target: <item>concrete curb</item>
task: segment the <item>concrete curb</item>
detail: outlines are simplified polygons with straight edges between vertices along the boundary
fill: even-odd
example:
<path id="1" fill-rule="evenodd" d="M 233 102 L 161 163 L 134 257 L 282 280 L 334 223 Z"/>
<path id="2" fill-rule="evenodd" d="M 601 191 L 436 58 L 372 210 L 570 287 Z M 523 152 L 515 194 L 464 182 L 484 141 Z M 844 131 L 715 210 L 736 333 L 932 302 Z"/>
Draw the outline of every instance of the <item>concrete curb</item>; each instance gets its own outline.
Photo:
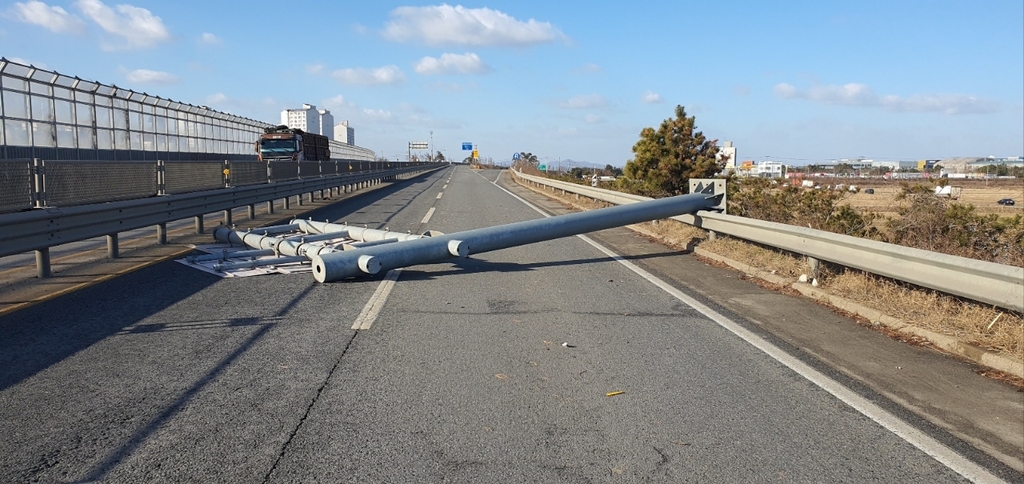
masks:
<path id="1" fill-rule="evenodd" d="M 1024 362 L 990 352 L 980 347 L 963 342 L 954 337 L 915 326 L 853 301 L 833 295 L 822 289 L 814 287 L 809 284 L 797 282 L 764 271 L 708 251 L 699 247 L 694 249 L 694 253 L 706 258 L 723 263 L 749 275 L 777 285 L 788 285 L 805 296 L 824 302 L 839 309 L 855 314 L 899 332 L 923 338 L 940 349 L 967 359 L 978 364 L 1024 379 Z"/>

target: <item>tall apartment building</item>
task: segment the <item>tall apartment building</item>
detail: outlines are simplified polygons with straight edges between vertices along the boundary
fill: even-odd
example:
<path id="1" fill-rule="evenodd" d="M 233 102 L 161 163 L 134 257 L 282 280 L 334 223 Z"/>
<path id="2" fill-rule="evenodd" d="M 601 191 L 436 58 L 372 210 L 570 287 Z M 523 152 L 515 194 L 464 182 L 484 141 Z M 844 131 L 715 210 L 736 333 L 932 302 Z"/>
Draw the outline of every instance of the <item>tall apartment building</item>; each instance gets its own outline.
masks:
<path id="1" fill-rule="evenodd" d="M 725 141 L 723 146 L 720 149 L 717 157 L 720 161 L 723 157 L 729 156 L 725 163 L 724 173 L 728 173 L 730 171 L 736 171 L 738 166 L 736 157 L 737 153 L 732 141 Z"/>
<path id="2" fill-rule="evenodd" d="M 308 104 L 303 104 L 301 109 L 286 109 L 281 112 L 281 123 L 291 128 L 300 129 L 306 132 L 321 134 L 333 140 L 334 138 L 334 132 L 331 128 L 333 125 L 334 119 L 328 110 L 318 110 L 314 105 Z"/>
<path id="3" fill-rule="evenodd" d="M 355 145 L 355 140 L 354 129 L 350 127 L 347 120 L 339 124 L 334 126 L 334 139 L 340 142 L 350 145 Z"/>

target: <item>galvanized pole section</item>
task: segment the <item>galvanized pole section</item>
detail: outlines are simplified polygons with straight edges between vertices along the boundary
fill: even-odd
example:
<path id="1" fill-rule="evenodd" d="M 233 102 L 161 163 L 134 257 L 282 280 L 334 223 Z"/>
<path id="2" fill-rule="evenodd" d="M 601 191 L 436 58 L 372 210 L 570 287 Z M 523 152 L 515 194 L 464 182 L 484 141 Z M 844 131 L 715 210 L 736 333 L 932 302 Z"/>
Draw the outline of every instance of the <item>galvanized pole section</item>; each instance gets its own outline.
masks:
<path id="1" fill-rule="evenodd" d="M 317 255 L 312 256 L 314 278 L 320 282 L 329 282 L 363 274 L 371 274 L 396 268 L 438 261 L 453 257 L 464 257 L 470 254 L 480 253 L 647 221 L 661 219 L 711 208 L 718 204 L 721 196 L 708 196 L 704 194 L 690 194 L 541 219 L 533 220 L 433 237 L 425 237 L 404 242 Z"/>

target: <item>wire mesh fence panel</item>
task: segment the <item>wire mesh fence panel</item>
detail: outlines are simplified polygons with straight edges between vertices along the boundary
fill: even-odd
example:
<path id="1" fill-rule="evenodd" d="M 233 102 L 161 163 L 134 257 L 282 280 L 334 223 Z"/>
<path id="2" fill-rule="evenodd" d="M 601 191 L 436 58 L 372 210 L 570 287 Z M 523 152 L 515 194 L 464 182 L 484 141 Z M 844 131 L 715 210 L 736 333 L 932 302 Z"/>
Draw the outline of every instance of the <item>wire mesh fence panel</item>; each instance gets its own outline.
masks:
<path id="1" fill-rule="evenodd" d="M 0 213 L 18 211 L 32 208 L 34 204 L 33 199 L 33 177 L 31 160 L 6 160 L 0 162 Z"/>
<path id="2" fill-rule="evenodd" d="M 157 194 L 156 162 L 45 161 L 44 199 L 47 206 L 73 205 L 118 200 L 149 197 Z"/>
<path id="3" fill-rule="evenodd" d="M 298 163 L 299 167 L 299 178 L 312 178 L 320 176 L 320 161 L 304 161 Z"/>
<path id="4" fill-rule="evenodd" d="M 238 186 L 267 183 L 268 179 L 267 164 L 263 162 L 249 161 L 231 161 L 229 164 L 229 173 L 228 178 L 230 186 Z"/>
<path id="5" fill-rule="evenodd" d="M 224 161 L 218 161 L 192 162 L 186 162 L 178 161 L 166 162 L 164 167 L 165 193 L 169 194 L 182 193 L 221 188 L 224 186 Z"/>
<path id="6" fill-rule="evenodd" d="M 298 171 L 299 167 L 297 162 L 271 162 L 271 179 L 275 181 L 293 180 L 298 178 Z"/>

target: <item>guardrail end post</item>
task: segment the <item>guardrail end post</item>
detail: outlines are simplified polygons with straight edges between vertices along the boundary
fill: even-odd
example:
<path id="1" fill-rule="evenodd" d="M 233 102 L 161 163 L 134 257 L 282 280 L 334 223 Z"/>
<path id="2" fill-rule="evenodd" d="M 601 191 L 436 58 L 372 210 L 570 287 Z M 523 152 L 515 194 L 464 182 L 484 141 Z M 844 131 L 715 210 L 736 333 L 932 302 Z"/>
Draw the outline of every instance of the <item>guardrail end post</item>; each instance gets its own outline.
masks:
<path id="1" fill-rule="evenodd" d="M 37 278 L 43 279 L 51 277 L 51 269 L 49 248 L 44 248 L 42 249 L 35 250 L 35 254 L 37 269 Z"/>
<path id="2" fill-rule="evenodd" d="M 117 259 L 119 255 L 118 233 L 106 235 L 107 247 L 107 255 L 108 259 Z"/>

